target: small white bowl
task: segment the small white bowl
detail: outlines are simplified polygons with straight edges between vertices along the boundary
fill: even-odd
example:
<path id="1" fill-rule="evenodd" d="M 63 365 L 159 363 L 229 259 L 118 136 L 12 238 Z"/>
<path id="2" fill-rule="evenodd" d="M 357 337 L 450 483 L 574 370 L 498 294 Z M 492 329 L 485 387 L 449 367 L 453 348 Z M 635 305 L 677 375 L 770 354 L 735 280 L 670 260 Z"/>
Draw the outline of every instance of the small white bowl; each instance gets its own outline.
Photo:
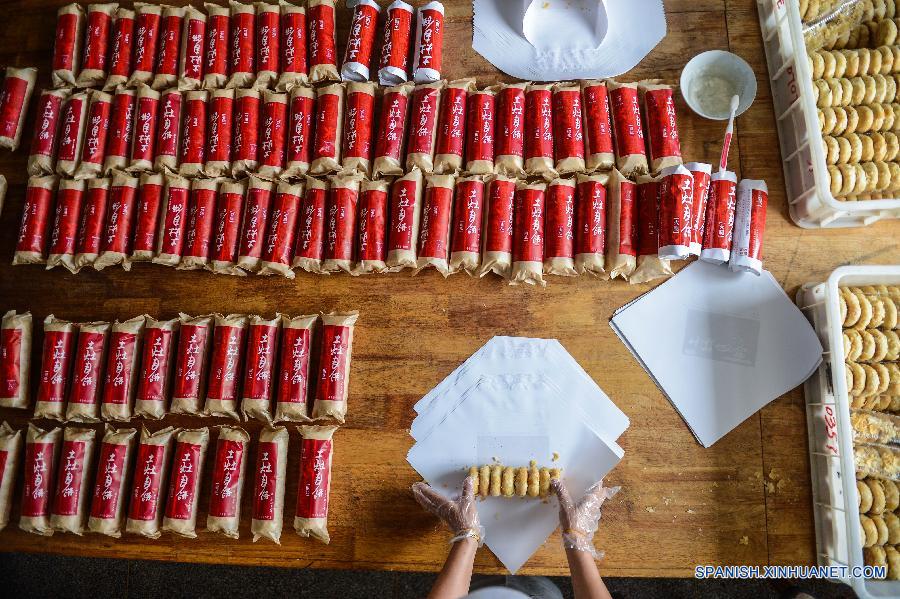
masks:
<path id="1" fill-rule="evenodd" d="M 750 65 L 740 57 L 730 52 L 719 50 L 711 50 L 697 55 L 688 62 L 682 72 L 680 80 L 681 94 L 690 108 L 700 116 L 713 120 L 725 120 L 729 119 L 731 97 L 736 94 L 740 97 L 737 115 L 741 114 L 749 108 L 755 98 L 757 87 L 756 77 Z"/>

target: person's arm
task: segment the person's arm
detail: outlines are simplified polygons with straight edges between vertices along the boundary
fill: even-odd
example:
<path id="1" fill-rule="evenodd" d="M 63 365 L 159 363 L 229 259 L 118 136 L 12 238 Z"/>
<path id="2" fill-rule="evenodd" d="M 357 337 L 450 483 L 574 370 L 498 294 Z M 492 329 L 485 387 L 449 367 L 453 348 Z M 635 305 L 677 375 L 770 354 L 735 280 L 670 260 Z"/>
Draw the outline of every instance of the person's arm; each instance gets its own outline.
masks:
<path id="1" fill-rule="evenodd" d="M 578 599 L 584 598 L 597 599 L 612 599 L 600 575 L 599 570 L 592 555 L 583 551 L 567 547 L 566 553 L 571 575 L 571 579 L 574 595 Z"/>
<path id="2" fill-rule="evenodd" d="M 428 597 L 430 599 L 458 599 L 468 594 L 474 566 L 474 560 L 478 545 L 474 539 L 467 537 L 454 543 L 442 569 Z"/>

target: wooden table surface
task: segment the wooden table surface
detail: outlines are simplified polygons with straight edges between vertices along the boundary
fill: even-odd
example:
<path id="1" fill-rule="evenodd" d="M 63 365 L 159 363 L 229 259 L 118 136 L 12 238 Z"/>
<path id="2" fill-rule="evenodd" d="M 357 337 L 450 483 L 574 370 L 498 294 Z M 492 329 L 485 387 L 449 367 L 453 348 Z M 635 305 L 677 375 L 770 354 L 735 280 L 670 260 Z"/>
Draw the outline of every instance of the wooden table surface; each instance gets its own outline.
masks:
<path id="1" fill-rule="evenodd" d="M 336 435 L 329 546 L 298 537 L 291 528 L 298 456 L 292 451 L 283 544 L 250 543 L 247 492 L 240 541 L 201 532 L 196 541 L 165 535 L 157 542 L 128 535 L 118 541 L 97 535 L 40 538 L 17 530 L 19 478 L 11 524 L 0 535 L 0 549 L 77 555 L 298 567 L 437 570 L 446 556 L 448 534 L 413 501 L 408 487 L 419 478 L 406 461 L 413 404 L 494 334 L 557 338 L 630 418 L 632 427 L 619 439 L 626 457 L 607 479 L 624 490 L 605 507 L 597 544 L 607 552 L 601 572 L 615 576 L 691 576 L 695 564 L 810 564 L 816 562 L 802 391 L 798 388 L 763 409 L 710 449 L 702 449 L 674 410 L 607 325 L 614 310 L 651 288 L 585 278 L 553 279 L 546 289 L 510 287 L 491 277 L 476 281 L 462 275 L 443 280 L 436 273 L 363 277 L 299 275 L 295 281 L 258 277 L 234 278 L 138 264 L 130 274 L 115 268 L 72 276 L 60 270 L 10 266 L 24 195 L 27 142 L 16 154 L 0 151 L 0 170 L 11 182 L 0 228 L 0 309 L 32 310 L 40 340 L 40 320 L 49 313 L 72 320 L 110 320 L 144 313 L 169 318 L 180 312 L 306 313 L 323 310 L 360 310 L 353 360 L 348 423 Z M 756 102 L 737 122 L 738 140 L 731 153 L 731 166 L 740 176 L 766 179 L 770 190 L 764 262 L 791 296 L 802 282 L 823 281 L 833 269 L 843 264 L 900 263 L 900 222 L 880 223 L 867 228 L 821 231 L 799 229 L 789 220 L 769 86 L 754 0 L 665 0 L 669 34 L 625 80 L 657 77 L 675 83 L 685 62 L 698 52 L 726 48 L 743 56 L 755 70 L 759 85 Z M 0 3 L 0 65 L 34 65 L 40 68 L 40 87 L 48 81 L 56 8 L 63 0 L 23 0 Z M 447 0 L 445 77 L 477 76 L 480 86 L 507 79 L 471 49 L 471 2 Z M 694 116 L 679 98 L 678 117 L 684 155 L 688 159 L 716 163 L 723 126 Z M 568 572 L 557 533 L 527 563 L 523 572 L 562 575 Z M 477 571 L 500 572 L 503 568 L 489 550 L 481 550 L 477 558 Z M 168 417 L 166 424 L 198 426 L 222 421 Z M 28 418 L 8 409 L 0 417 L 22 427 Z M 338 36 L 341 53 L 349 16 L 341 9 Z M 203 488 L 199 522 L 204 524 L 209 489 Z M 33 113 L 26 125 L 26 140 L 32 131 Z M 248 423 L 255 440 L 258 424 Z"/>

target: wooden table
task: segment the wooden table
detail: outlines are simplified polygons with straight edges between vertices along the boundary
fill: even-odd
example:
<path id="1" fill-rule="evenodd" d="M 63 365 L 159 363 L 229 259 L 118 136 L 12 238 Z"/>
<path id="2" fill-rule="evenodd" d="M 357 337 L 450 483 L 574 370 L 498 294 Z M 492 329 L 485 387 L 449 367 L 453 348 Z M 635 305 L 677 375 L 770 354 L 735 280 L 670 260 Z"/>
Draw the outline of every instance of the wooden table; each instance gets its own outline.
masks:
<path id="1" fill-rule="evenodd" d="M 799 388 L 774 402 L 708 450 L 698 445 L 681 419 L 607 325 L 614 310 L 650 288 L 586 278 L 553 279 L 546 289 L 509 287 L 492 277 L 477 281 L 461 275 L 445 280 L 433 272 L 415 278 L 399 275 L 360 278 L 300 275 L 295 282 L 279 278 L 235 278 L 138 265 L 130 274 L 114 268 L 99 273 L 88 269 L 76 276 L 29 267 L 10 267 L 24 194 L 26 146 L 13 155 L 0 151 L 0 169 L 11 183 L 0 227 L 0 309 L 32 310 L 40 338 L 40 320 L 49 313 L 72 320 L 110 320 L 144 313 L 169 318 L 180 312 L 307 313 L 322 310 L 361 310 L 354 350 L 349 421 L 337 434 L 330 520 L 331 545 L 300 538 L 291 530 L 297 476 L 290 476 L 282 546 L 250 542 L 247 493 L 239 542 L 202 532 L 196 541 L 164 535 L 158 542 L 129 536 L 117 541 L 96 535 L 41 538 L 17 530 L 21 475 L 11 525 L 0 534 L 0 550 L 60 553 L 75 555 L 300 567 L 438 570 L 446 554 L 448 534 L 414 503 L 408 487 L 419 478 L 406 462 L 413 404 L 494 334 L 557 338 L 631 419 L 631 427 L 620 440 L 626 457 L 607 479 L 624 489 L 604 510 L 598 545 L 607 551 L 602 573 L 615 576 L 691 576 L 695 564 L 811 564 L 815 557 L 803 400 Z M 821 231 L 799 229 L 789 220 L 768 80 L 754 0 L 665 0 L 670 35 L 624 80 L 658 77 L 675 83 L 685 62 L 699 51 L 728 48 L 747 59 L 757 74 L 760 89 L 753 107 L 737 121 L 738 141 L 731 152 L 731 168 L 743 176 L 768 180 L 770 192 L 765 252 L 767 266 L 791 296 L 804 281 L 823 281 L 834 268 L 844 264 L 900 262 L 900 223 L 879 223 L 868 228 Z M 46 84 L 58 0 L 2 1 L 0 25 L 0 64 L 37 65 Z M 447 0 L 445 55 L 447 77 L 476 76 L 482 86 L 507 79 L 471 49 L 471 2 Z M 716 163 L 723 125 L 697 118 L 679 101 L 678 118 L 686 158 Z M 523 568 L 527 573 L 568 574 L 557 533 Z M 500 563 L 485 549 L 476 558 L 479 572 L 501 572 Z M 220 421 L 169 417 L 166 424 L 199 426 Z M 349 14 L 341 9 L 338 39 L 342 50 Z M 22 427 L 27 418 L 6 409 L 0 416 Z M 199 522 L 204 523 L 209 491 L 204 487 Z M 292 450 L 290 472 L 296 473 L 297 454 Z M 28 119 L 25 138 L 29 138 L 34 119 Z M 255 437 L 259 425 L 247 423 Z"/>

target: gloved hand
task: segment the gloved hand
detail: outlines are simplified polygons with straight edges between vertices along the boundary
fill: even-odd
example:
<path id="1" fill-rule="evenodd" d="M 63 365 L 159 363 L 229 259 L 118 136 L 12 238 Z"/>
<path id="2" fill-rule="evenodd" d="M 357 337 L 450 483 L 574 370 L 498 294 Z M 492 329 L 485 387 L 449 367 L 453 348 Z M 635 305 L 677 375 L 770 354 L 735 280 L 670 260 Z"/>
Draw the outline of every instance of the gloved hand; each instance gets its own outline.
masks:
<path id="1" fill-rule="evenodd" d="M 412 491 L 416 500 L 425 510 L 441 519 L 450 528 L 454 535 L 450 542 L 452 543 L 467 538 L 472 538 L 477 542 L 479 547 L 483 544 L 484 529 L 480 524 L 474 498 L 473 478 L 466 477 L 461 495 L 455 500 L 447 499 L 436 491 L 427 483 L 419 482 L 413 484 Z"/>
<path id="2" fill-rule="evenodd" d="M 587 552 L 599 560 L 603 557 L 603 552 L 595 549 L 592 540 L 598 527 L 601 516 L 601 507 L 604 501 L 612 497 L 619 491 L 620 487 L 606 488 L 600 481 L 591 486 L 577 504 L 574 503 L 565 484 L 560 479 L 552 479 L 550 483 L 551 489 L 557 494 L 560 508 L 560 521 L 564 548 Z"/>

